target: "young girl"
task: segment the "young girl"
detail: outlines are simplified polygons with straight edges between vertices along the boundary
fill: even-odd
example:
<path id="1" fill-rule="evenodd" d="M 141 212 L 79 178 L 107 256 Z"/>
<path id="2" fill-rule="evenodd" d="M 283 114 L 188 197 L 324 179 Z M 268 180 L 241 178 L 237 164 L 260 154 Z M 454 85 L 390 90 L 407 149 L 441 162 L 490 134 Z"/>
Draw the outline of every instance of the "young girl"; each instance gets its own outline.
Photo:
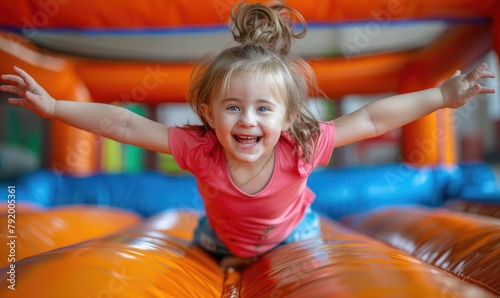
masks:
<path id="1" fill-rule="evenodd" d="M 305 36 L 305 22 L 298 12 L 284 5 L 245 4 L 232 11 L 232 34 L 239 45 L 228 48 L 214 57 L 206 57 L 194 70 L 188 99 L 204 126 L 168 127 L 111 105 L 55 100 L 24 71 L 15 67 L 15 75 L 2 75 L 2 79 L 10 84 L 0 86 L 1 91 L 17 94 L 21 98 L 10 98 L 9 103 L 27 108 L 42 117 L 57 119 L 76 127 L 122 142 L 173 155 L 179 166 L 190 171 L 196 178 L 198 188 L 205 205 L 206 217 L 201 217 L 193 242 L 218 258 L 223 268 L 236 267 L 247 264 L 260 255 L 282 244 L 320 235 L 319 220 L 309 207 L 315 196 L 306 186 L 308 176 L 318 166 L 327 164 L 334 148 L 385 133 L 445 107 L 458 108 L 478 93 L 493 93 L 494 89 L 478 85 L 477 80 L 484 78 L 493 78 L 494 74 L 485 70 L 487 65 L 482 64 L 465 76 L 458 71 L 439 87 L 383 99 L 329 122 L 318 122 L 308 108 L 307 98 L 318 90 L 310 67 L 302 60 L 290 54 L 292 40 Z M 292 14 L 304 24 L 304 30 L 298 33 L 292 30 Z"/>

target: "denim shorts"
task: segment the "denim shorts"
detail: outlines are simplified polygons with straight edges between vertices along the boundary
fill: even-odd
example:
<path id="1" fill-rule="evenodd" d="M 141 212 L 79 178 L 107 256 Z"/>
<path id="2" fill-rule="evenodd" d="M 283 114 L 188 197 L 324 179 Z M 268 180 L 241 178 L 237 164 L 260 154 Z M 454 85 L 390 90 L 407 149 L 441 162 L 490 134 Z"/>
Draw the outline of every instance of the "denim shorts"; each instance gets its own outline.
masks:
<path id="1" fill-rule="evenodd" d="M 199 221 L 199 223 L 194 235 L 193 243 L 219 259 L 225 256 L 232 255 L 231 253 L 225 245 L 216 235 L 212 228 L 209 224 L 206 216 L 202 216 Z M 278 246 L 320 236 L 320 221 L 318 215 L 308 207 L 303 218 L 288 237 L 282 242 Z"/>

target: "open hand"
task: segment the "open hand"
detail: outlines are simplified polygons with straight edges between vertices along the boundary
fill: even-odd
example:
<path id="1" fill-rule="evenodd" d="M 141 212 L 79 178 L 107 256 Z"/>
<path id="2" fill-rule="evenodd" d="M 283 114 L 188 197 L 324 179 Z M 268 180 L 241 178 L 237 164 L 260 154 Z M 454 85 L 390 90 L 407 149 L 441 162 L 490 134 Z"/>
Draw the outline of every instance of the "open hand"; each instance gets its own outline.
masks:
<path id="1" fill-rule="evenodd" d="M 483 93 L 495 93 L 495 90 L 490 87 L 482 86 L 476 81 L 486 78 L 495 78 L 495 74 L 486 70 L 487 66 L 486 62 L 473 69 L 470 73 L 463 76 L 459 70 L 457 70 L 454 75 L 443 83 L 439 88 L 443 97 L 445 107 L 456 108 L 460 107 L 467 103 L 475 95 Z"/>
<path id="2" fill-rule="evenodd" d="M 8 103 L 26 108 L 32 111 L 43 118 L 49 118 L 53 116 L 55 111 L 56 100 L 49 95 L 28 73 L 18 67 L 14 67 L 14 72 L 18 75 L 12 74 L 7 74 L 0 76 L 1 80 L 9 83 L 9 85 L 0 85 L 0 91 L 16 94 L 20 97 L 18 98 L 9 98 Z"/>

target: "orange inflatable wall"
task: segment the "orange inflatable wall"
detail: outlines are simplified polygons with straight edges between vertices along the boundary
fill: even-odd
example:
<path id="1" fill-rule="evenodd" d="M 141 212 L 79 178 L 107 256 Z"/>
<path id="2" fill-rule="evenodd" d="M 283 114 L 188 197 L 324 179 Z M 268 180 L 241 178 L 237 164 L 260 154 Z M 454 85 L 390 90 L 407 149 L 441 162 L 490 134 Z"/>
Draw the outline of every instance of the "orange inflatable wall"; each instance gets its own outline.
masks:
<path id="1" fill-rule="evenodd" d="M 33 0 L 23 0 L 1 5 L 2 10 L 0 24 L 15 27 L 23 27 L 27 30 L 41 28 L 57 28 L 63 26 L 67 28 L 145 28 L 176 27 L 190 25 L 210 26 L 223 24 L 227 22 L 232 5 L 240 1 L 222 0 L 192 2 L 181 0 L 146 0 L 138 2 L 125 2 L 117 0 L 102 1 L 96 0 L 89 0 L 84 2 L 64 0 L 43 1 Z M 453 19 L 472 17 L 479 18 L 490 18 L 494 12 L 495 0 L 421 0 L 417 1 L 407 0 L 392 1 L 382 0 L 318 0 L 313 2 L 297 0 L 287 0 L 286 4 L 298 10 L 308 22 L 324 22 L 341 21 L 345 22 L 369 20 L 391 14 L 391 20 L 430 19 L 446 16 Z M 246 2 L 263 2 L 255 0 L 247 0 Z"/>
<path id="2" fill-rule="evenodd" d="M 12 73 L 13 66 L 18 66 L 28 71 L 54 98 L 81 101 L 93 101 L 83 81 L 77 73 L 76 64 L 72 59 L 55 55 L 45 52 L 34 46 L 25 39 L 13 33 L 0 31 L 0 74 Z M 66 125 L 58 121 L 52 121 L 52 134 L 58 137 L 52 139 L 50 168 L 61 173 L 82 174 L 93 173 L 96 169 L 95 165 L 96 151 L 95 145 L 97 137 L 92 134 Z"/>

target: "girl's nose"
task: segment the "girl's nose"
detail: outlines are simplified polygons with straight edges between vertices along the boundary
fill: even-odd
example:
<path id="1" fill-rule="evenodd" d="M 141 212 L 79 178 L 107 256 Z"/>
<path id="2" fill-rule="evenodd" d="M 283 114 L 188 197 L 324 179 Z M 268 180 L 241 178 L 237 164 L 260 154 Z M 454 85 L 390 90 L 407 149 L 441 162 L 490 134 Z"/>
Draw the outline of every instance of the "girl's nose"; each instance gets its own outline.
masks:
<path id="1" fill-rule="evenodd" d="M 256 114 L 251 111 L 246 110 L 241 113 L 238 122 L 238 124 L 241 126 L 247 127 L 251 127 L 256 125 Z"/>

